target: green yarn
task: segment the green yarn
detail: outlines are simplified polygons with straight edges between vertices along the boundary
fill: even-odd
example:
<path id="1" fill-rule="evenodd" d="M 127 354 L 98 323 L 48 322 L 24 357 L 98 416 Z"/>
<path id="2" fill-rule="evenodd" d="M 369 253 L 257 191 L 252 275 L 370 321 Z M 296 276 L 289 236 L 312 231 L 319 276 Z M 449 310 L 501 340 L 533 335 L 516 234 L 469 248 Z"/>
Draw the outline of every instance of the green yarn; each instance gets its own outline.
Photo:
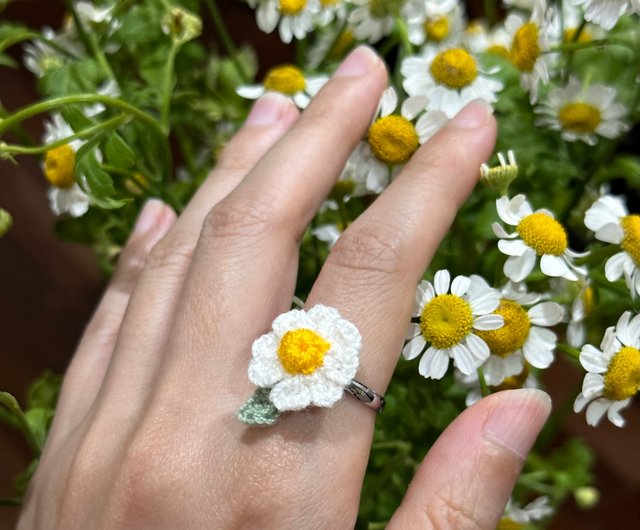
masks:
<path id="1" fill-rule="evenodd" d="M 250 425 L 272 425 L 282 413 L 269 401 L 270 388 L 258 388 L 255 392 L 252 397 L 245 402 L 236 413 L 237 418 L 244 423 Z"/>

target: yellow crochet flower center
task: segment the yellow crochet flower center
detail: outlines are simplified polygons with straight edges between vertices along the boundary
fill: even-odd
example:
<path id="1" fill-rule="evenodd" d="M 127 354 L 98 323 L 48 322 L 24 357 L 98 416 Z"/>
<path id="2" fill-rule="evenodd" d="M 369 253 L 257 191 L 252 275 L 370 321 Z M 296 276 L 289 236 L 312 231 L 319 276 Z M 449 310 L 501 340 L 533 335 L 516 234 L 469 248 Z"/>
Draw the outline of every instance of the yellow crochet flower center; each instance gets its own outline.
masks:
<path id="1" fill-rule="evenodd" d="M 524 528 L 524 524 L 517 522 L 512 519 L 507 517 L 504 517 L 499 520 L 496 530 L 519 530 Z"/>
<path id="2" fill-rule="evenodd" d="M 290 65 L 285 65 L 272 68 L 267 74 L 263 83 L 266 90 L 276 91 L 288 95 L 292 95 L 300 92 L 304 90 L 306 86 L 306 82 L 302 71 L 297 67 Z"/>
<path id="3" fill-rule="evenodd" d="M 302 374 L 308 375 L 316 371 L 323 363 L 325 354 L 329 349 L 331 344 L 325 340 L 317 333 L 309 329 L 302 328 L 289 331 L 282 337 L 278 349 L 277 354 L 283 367 L 289 374 L 296 375 Z"/>
<path id="4" fill-rule="evenodd" d="M 488 345 L 492 353 L 501 357 L 507 357 L 522 347 L 529 335 L 531 323 L 526 312 L 522 306 L 514 301 L 502 299 L 499 306 L 493 313 L 504 317 L 504 326 L 498 329 L 485 331 L 481 330 L 476 331 L 476 334 L 482 338 Z"/>
<path id="5" fill-rule="evenodd" d="M 280 13 L 286 16 L 294 16 L 298 14 L 305 8 L 307 4 L 307 0 L 279 0 L 279 7 Z"/>
<path id="6" fill-rule="evenodd" d="M 69 145 L 63 145 L 50 150 L 45 154 L 44 169 L 44 173 L 46 178 L 53 186 L 64 189 L 70 188 L 75 183 L 75 153 Z"/>
<path id="7" fill-rule="evenodd" d="M 529 21 L 519 28 L 514 35 L 511 46 L 510 55 L 511 61 L 517 69 L 523 72 L 532 72 L 536 61 L 542 53 L 538 44 L 539 30 L 537 25 Z"/>
<path id="8" fill-rule="evenodd" d="M 567 234 L 563 226 L 556 220 L 550 216 L 541 212 L 528 215 L 517 224 L 516 230 L 525 243 L 530 247 L 535 250 L 538 255 L 544 255 L 549 254 L 559 256 L 566 251 L 568 244 Z"/>
<path id="9" fill-rule="evenodd" d="M 407 162 L 419 146 L 419 139 L 416 130 L 409 120 L 403 117 L 393 115 L 380 118 L 373 123 L 370 128 L 368 134 L 368 142 L 373 152 L 378 159 L 386 163 L 395 165 Z"/>
<path id="10" fill-rule="evenodd" d="M 628 346 L 623 348 L 614 355 L 610 362 L 604 377 L 604 397 L 613 401 L 621 401 L 633 396 L 640 390 L 640 350 Z"/>
<path id="11" fill-rule="evenodd" d="M 465 87 L 472 83 L 477 77 L 477 67 L 475 59 L 465 50 L 461 48 L 454 48 L 439 53 L 433 60 L 430 67 L 431 74 L 436 82 L 449 88 L 454 89 L 460 89 Z"/>
<path id="12" fill-rule="evenodd" d="M 625 217 L 621 219 L 621 225 L 623 229 L 624 235 L 623 239 L 621 243 L 621 248 L 631 256 L 636 266 L 640 266 L 640 215 L 633 214 Z"/>
<path id="13" fill-rule="evenodd" d="M 438 42 L 443 40 L 450 34 L 450 26 L 448 18 L 443 16 L 439 16 L 431 19 L 427 19 L 424 23 L 424 28 L 426 35 L 429 40 L 438 41 Z"/>
<path id="14" fill-rule="evenodd" d="M 598 108 L 586 103 L 580 102 L 570 102 L 561 107 L 558 113 L 558 118 L 563 128 L 569 131 L 580 134 L 587 134 L 595 132 L 602 119 L 600 111 Z"/>
<path id="15" fill-rule="evenodd" d="M 425 305 L 420 318 L 420 328 L 424 339 L 440 349 L 449 348 L 457 344 L 472 331 L 473 317 L 471 308 L 467 302 L 458 296 L 450 294 L 444 294 L 437 296 Z"/>

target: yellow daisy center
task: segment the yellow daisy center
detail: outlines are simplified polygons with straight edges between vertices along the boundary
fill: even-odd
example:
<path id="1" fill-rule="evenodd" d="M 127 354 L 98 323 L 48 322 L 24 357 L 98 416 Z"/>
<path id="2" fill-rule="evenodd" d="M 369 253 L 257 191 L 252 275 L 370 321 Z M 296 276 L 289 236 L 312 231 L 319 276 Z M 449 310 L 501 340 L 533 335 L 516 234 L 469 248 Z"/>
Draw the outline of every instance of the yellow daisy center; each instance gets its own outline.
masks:
<path id="1" fill-rule="evenodd" d="M 487 53 L 498 56 L 508 59 L 510 57 L 510 53 L 509 51 L 505 46 L 497 44 L 496 44 L 489 46 L 486 51 Z"/>
<path id="2" fill-rule="evenodd" d="M 517 69 L 523 72 L 532 72 L 536 61 L 540 55 L 541 51 L 538 43 L 539 29 L 537 25 L 531 22 L 526 23 L 517 30 L 513 38 L 510 53 L 510 57 L 512 62 Z"/>
<path id="3" fill-rule="evenodd" d="M 290 65 L 285 65 L 272 68 L 267 74 L 263 83 L 266 90 L 276 91 L 288 95 L 292 95 L 304 90 L 306 86 L 306 82 L 302 71 L 297 67 Z"/>
<path id="4" fill-rule="evenodd" d="M 298 14 L 305 8 L 307 4 L 307 0 L 279 0 L 279 9 L 281 14 L 287 16 L 294 16 Z"/>
<path id="5" fill-rule="evenodd" d="M 430 69 L 432 75 L 436 82 L 449 88 L 454 89 L 460 89 L 472 83 L 477 78 L 477 67 L 475 59 L 465 50 L 460 48 L 455 48 L 441 52 L 435 56 L 431 64 Z"/>
<path id="6" fill-rule="evenodd" d="M 448 17 L 440 16 L 428 19 L 424 22 L 424 28 L 426 35 L 429 40 L 438 41 L 438 42 L 444 40 L 449 35 L 450 27 Z"/>
<path id="7" fill-rule="evenodd" d="M 529 335 L 531 323 L 526 312 L 522 306 L 514 301 L 502 299 L 499 306 L 493 313 L 504 317 L 504 326 L 495 330 L 484 331 L 480 330 L 476 332 L 488 345 L 492 353 L 504 358 L 510 355 L 521 348 L 524 344 Z"/>
<path id="8" fill-rule="evenodd" d="M 329 349 L 331 344 L 325 340 L 317 333 L 308 329 L 302 328 L 286 332 L 281 340 L 278 349 L 277 354 L 284 369 L 289 373 L 293 375 L 297 375 L 301 374 L 308 375 L 316 371 L 323 363 L 325 354 Z"/>
<path id="9" fill-rule="evenodd" d="M 621 244 L 621 248 L 631 256 L 636 266 L 640 266 L 640 215 L 633 214 L 625 217 L 621 219 L 621 224 L 624 234 Z"/>
<path id="10" fill-rule="evenodd" d="M 566 43 L 570 43 L 574 42 L 576 33 L 578 28 L 567 28 L 564 33 L 564 39 Z M 575 42 L 582 43 L 588 42 L 592 40 L 591 34 L 584 28 L 579 35 L 577 40 Z"/>
<path id="11" fill-rule="evenodd" d="M 501 384 L 493 387 L 496 391 L 509 390 L 523 388 L 525 382 L 528 377 L 529 373 L 529 368 L 527 363 L 525 361 L 523 370 L 519 374 L 515 375 L 505 378 Z"/>
<path id="12" fill-rule="evenodd" d="M 591 286 L 587 286 L 583 291 L 581 295 L 581 300 L 583 304 L 584 308 L 584 312 L 586 316 L 590 315 L 593 309 L 594 299 L 594 290 Z"/>
<path id="13" fill-rule="evenodd" d="M 524 528 L 524 524 L 517 522 L 512 519 L 508 517 L 502 517 L 499 521 L 496 530 L 519 530 Z"/>
<path id="14" fill-rule="evenodd" d="M 45 154 L 44 169 L 44 173 L 46 178 L 53 186 L 64 189 L 69 188 L 75 183 L 75 153 L 69 145 L 63 145 L 50 150 Z"/>
<path id="15" fill-rule="evenodd" d="M 547 214 L 538 211 L 523 218 L 518 224 L 516 229 L 523 241 L 539 255 L 549 254 L 558 256 L 563 254 L 566 250 L 568 245 L 568 240 L 566 232 L 563 226 L 556 220 Z"/>
<path id="16" fill-rule="evenodd" d="M 392 115 L 377 119 L 370 128 L 368 135 L 368 141 L 373 152 L 378 159 L 386 163 L 395 165 L 407 162 L 419 146 L 419 139 L 414 127 L 409 120 L 400 116 Z"/>
<path id="17" fill-rule="evenodd" d="M 329 58 L 333 59 L 337 59 L 341 58 L 345 55 L 347 51 L 353 44 L 355 40 L 353 33 L 349 28 L 342 31 L 334 43 L 329 53 Z"/>
<path id="18" fill-rule="evenodd" d="M 594 133 L 601 121 L 601 112 L 597 107 L 583 102 L 570 102 L 561 107 L 558 113 L 558 118 L 563 128 L 572 132 L 583 134 Z"/>
<path id="19" fill-rule="evenodd" d="M 420 318 L 420 329 L 425 339 L 439 349 L 449 348 L 457 344 L 472 331 L 473 317 L 471 308 L 467 302 L 458 296 L 450 294 L 444 294 L 437 296 L 425 305 Z"/>
<path id="20" fill-rule="evenodd" d="M 325 7 L 329 7 L 337 5 L 341 0 L 320 0 L 320 2 L 321 6 Z"/>
<path id="21" fill-rule="evenodd" d="M 609 364 L 606 372 L 604 376 L 604 397 L 613 401 L 621 401 L 633 396 L 640 390 L 640 350 L 628 346 L 623 348 L 614 355 Z"/>

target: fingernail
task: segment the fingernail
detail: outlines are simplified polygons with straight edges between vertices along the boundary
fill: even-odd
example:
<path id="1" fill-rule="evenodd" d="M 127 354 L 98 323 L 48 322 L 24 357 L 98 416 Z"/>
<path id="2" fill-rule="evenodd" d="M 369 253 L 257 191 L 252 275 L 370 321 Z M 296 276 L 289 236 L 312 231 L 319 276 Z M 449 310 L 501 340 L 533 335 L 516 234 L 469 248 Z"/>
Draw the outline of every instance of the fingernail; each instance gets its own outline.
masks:
<path id="1" fill-rule="evenodd" d="M 337 78 L 344 77 L 359 77 L 369 72 L 380 60 L 376 52 L 371 48 L 367 46 L 360 46 L 350 53 L 335 72 L 333 77 Z"/>
<path id="2" fill-rule="evenodd" d="M 272 92 L 265 94 L 257 100 L 247 118 L 244 124 L 250 126 L 260 126 L 271 125 L 279 121 L 284 114 L 292 104 L 286 97 L 278 93 Z"/>
<path id="3" fill-rule="evenodd" d="M 145 233 L 155 226 L 165 207 L 165 204 L 160 199 L 152 198 L 147 200 L 140 213 L 134 227 L 134 232 L 140 234 Z"/>
<path id="4" fill-rule="evenodd" d="M 451 120 L 450 124 L 456 127 L 469 129 L 473 128 L 477 128 L 484 125 L 487 121 L 488 117 L 493 114 L 493 108 L 485 100 L 477 99 L 467 105 Z"/>
<path id="5" fill-rule="evenodd" d="M 495 394 L 494 399 L 499 400 L 485 422 L 483 428 L 484 437 L 489 440 L 511 450 L 523 459 L 526 457 L 551 410 L 551 398 L 544 392 L 537 389 L 518 389 Z"/>

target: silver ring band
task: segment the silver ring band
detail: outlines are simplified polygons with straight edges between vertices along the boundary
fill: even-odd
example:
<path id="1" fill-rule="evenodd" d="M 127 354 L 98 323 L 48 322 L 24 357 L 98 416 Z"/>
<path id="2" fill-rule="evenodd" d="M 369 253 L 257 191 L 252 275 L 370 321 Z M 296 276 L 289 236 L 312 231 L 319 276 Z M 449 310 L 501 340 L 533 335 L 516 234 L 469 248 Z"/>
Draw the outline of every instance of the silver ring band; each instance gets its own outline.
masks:
<path id="1" fill-rule="evenodd" d="M 372 409 L 378 413 L 382 412 L 385 402 L 384 397 L 360 382 L 354 379 L 351 381 L 344 390 L 366 406 Z"/>

